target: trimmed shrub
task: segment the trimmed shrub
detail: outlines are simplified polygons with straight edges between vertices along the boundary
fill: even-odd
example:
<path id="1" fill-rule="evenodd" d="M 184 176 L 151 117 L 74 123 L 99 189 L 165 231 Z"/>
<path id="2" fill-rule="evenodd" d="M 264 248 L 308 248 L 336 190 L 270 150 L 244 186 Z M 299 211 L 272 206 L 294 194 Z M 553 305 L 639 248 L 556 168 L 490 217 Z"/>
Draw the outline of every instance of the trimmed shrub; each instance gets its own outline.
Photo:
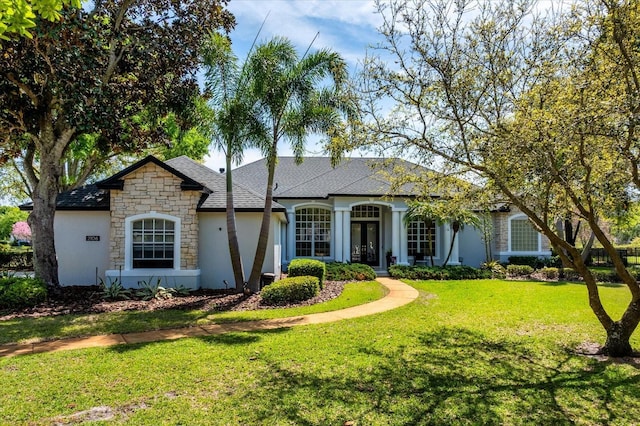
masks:
<path id="1" fill-rule="evenodd" d="M 455 266 L 445 266 L 447 267 L 436 266 L 432 267 L 428 266 L 417 266 L 393 265 L 389 268 L 389 272 L 392 277 L 402 279 L 425 280 L 457 280 L 472 279 L 491 278 L 491 271 L 485 271 L 468 266 L 461 265 Z"/>
<path id="2" fill-rule="evenodd" d="M 293 259 L 289 265 L 288 270 L 288 277 L 313 276 L 318 278 L 319 286 L 322 290 L 326 273 L 326 266 L 324 262 L 313 259 L 303 259 L 299 258 L 297 259 Z"/>
<path id="3" fill-rule="evenodd" d="M 0 269 L 23 270 L 29 270 L 33 269 L 33 251 L 15 252 L 11 251 L 3 249 L 0 249 Z"/>
<path id="4" fill-rule="evenodd" d="M 540 269 L 539 272 L 545 280 L 546 279 L 551 280 L 558 279 L 560 274 L 558 268 L 554 267 L 547 267 Z"/>
<path id="5" fill-rule="evenodd" d="M 0 278 L 0 309 L 29 307 L 34 306 L 46 299 L 47 295 L 47 290 L 45 285 L 41 280 L 27 277 L 9 277 L 7 278 Z"/>
<path id="6" fill-rule="evenodd" d="M 532 274 L 534 270 L 533 266 L 527 265 L 523 265 L 511 264 L 508 265 L 506 270 L 508 276 L 516 276 L 514 277 L 528 276 Z"/>
<path id="7" fill-rule="evenodd" d="M 326 263 L 326 279 L 332 281 L 368 281 L 375 280 L 376 276 L 377 276 L 374 270 L 368 265 L 356 263 L 348 264 L 350 263 L 334 262 Z"/>
<path id="8" fill-rule="evenodd" d="M 525 265 L 530 266 L 533 270 L 542 268 L 546 266 L 552 266 L 547 264 L 549 260 L 535 256 L 512 256 L 508 258 L 508 263 L 512 265 Z"/>
<path id="9" fill-rule="evenodd" d="M 564 268 L 562 271 L 563 279 L 567 281 L 582 281 L 582 277 L 578 272 L 571 268 Z"/>
<path id="10" fill-rule="evenodd" d="M 280 305 L 307 300 L 315 296 L 319 293 L 319 281 L 317 277 L 313 276 L 299 276 L 297 277 L 289 277 L 276 282 L 267 286 L 262 289 L 261 294 L 263 302 L 270 305 Z"/>

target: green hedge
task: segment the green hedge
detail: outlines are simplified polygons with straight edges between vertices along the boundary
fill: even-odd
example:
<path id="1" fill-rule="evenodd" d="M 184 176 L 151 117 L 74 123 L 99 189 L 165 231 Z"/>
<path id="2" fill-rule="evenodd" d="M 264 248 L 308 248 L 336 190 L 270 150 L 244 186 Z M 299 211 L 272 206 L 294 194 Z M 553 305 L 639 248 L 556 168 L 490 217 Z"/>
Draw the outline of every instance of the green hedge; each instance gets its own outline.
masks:
<path id="1" fill-rule="evenodd" d="M 543 278 L 551 280 L 559 278 L 560 274 L 560 272 L 559 268 L 553 267 L 546 267 L 539 270 L 539 272 Z"/>
<path id="2" fill-rule="evenodd" d="M 324 262 L 312 259 L 302 259 L 300 258 L 292 260 L 288 267 L 288 277 L 313 276 L 318 278 L 319 286 L 321 290 L 323 287 L 324 281 L 326 274 L 326 266 Z"/>
<path id="3" fill-rule="evenodd" d="M 33 270 L 33 251 L 15 252 L 0 249 L 0 269 L 23 270 Z"/>
<path id="4" fill-rule="evenodd" d="M 509 264 L 506 269 L 508 276 L 518 276 L 518 277 L 531 275 L 534 271 L 533 267 L 529 265 L 525 265 Z"/>
<path id="5" fill-rule="evenodd" d="M 264 303 L 271 305 L 280 305 L 307 300 L 315 296 L 319 293 L 319 281 L 317 277 L 313 276 L 299 276 L 286 278 L 264 287 L 261 292 L 261 296 Z"/>
<path id="6" fill-rule="evenodd" d="M 530 266 L 534 269 L 541 269 L 545 267 L 554 267 L 558 268 L 562 267 L 562 263 L 559 256 L 555 255 L 550 257 L 524 256 L 512 256 L 508 258 L 508 263 L 514 265 L 526 265 Z"/>
<path id="7" fill-rule="evenodd" d="M 393 265 L 389 268 L 389 272 L 392 277 L 402 279 L 427 280 L 453 280 L 474 279 L 491 278 L 491 271 L 486 270 L 482 270 L 468 266 L 461 265 L 457 266 L 448 266 L 444 267 L 438 266 L 417 266 Z"/>
<path id="8" fill-rule="evenodd" d="M 9 277 L 7 278 L 0 278 L 0 309 L 16 308 L 29 307 L 34 306 L 46 299 L 47 295 L 47 290 L 45 285 L 41 280 L 32 278 L 22 277 Z"/>
<path id="9" fill-rule="evenodd" d="M 326 264 L 326 279 L 332 281 L 369 281 L 374 280 L 377 276 L 374 270 L 369 265 L 354 263 L 331 262 Z"/>

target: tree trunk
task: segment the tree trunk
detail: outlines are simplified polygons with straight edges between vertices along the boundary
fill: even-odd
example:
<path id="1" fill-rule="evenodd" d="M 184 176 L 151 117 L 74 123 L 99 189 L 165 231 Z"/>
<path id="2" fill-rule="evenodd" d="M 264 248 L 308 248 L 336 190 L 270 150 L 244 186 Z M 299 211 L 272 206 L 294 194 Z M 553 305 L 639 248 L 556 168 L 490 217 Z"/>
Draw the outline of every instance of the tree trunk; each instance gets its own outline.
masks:
<path id="1" fill-rule="evenodd" d="M 443 267 L 447 265 L 453 250 L 454 244 L 458 231 L 456 230 L 454 230 L 450 244 L 448 254 L 442 266 L 444 266 Z"/>
<path id="2" fill-rule="evenodd" d="M 245 283 L 245 279 L 241 254 L 240 252 L 236 226 L 232 181 L 231 162 L 231 157 L 227 153 L 226 160 L 226 219 L 227 231 L 229 242 L 229 250 L 234 276 L 236 290 L 242 291 Z"/>
<path id="3" fill-rule="evenodd" d="M 602 349 L 603 354 L 613 357 L 621 357 L 633 355 L 633 350 L 630 343 L 630 338 L 635 328 L 624 324 L 623 321 L 616 321 L 606 330 L 607 333 L 607 337 L 605 345 Z"/>
<path id="4" fill-rule="evenodd" d="M 33 189 L 33 209 L 28 220 L 32 233 L 34 256 L 34 267 L 36 276 L 44 281 L 50 293 L 54 295 L 59 292 L 58 265 L 55 247 L 54 228 L 54 221 L 59 182 L 60 168 L 53 155 L 42 153 L 40 160 L 40 171 L 39 180 Z"/>
<path id="5" fill-rule="evenodd" d="M 266 255 L 266 251 L 270 232 L 270 228 L 273 194 L 273 183 L 277 157 L 273 154 L 267 158 L 268 166 L 268 176 L 263 216 L 253 265 L 248 284 L 250 290 L 254 292 L 259 291 L 260 287 L 260 280 L 263 266 Z"/>

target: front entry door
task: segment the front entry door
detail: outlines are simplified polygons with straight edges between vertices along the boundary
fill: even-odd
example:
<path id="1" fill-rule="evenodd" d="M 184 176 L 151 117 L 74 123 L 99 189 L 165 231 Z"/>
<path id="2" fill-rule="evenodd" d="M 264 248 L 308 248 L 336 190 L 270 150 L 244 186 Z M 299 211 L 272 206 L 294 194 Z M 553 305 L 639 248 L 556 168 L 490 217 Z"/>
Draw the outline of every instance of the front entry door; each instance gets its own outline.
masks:
<path id="1" fill-rule="evenodd" d="M 356 263 L 363 263 L 372 266 L 379 266 L 379 249 L 378 245 L 379 237 L 379 222 L 351 222 L 351 262 Z"/>

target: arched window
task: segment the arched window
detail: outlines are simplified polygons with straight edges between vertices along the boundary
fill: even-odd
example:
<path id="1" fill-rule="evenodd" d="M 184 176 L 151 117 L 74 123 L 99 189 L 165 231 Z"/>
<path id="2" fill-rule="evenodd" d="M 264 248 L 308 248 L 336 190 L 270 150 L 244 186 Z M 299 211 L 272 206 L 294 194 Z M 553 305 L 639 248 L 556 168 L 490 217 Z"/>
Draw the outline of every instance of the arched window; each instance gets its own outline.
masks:
<path id="1" fill-rule="evenodd" d="M 510 224 L 509 229 L 510 233 L 509 237 L 510 247 L 510 251 L 515 252 L 536 252 L 540 251 L 540 234 L 535 229 L 531 223 L 525 215 L 518 215 L 511 218 L 509 224 Z"/>
<path id="2" fill-rule="evenodd" d="M 324 208 L 314 207 L 312 208 L 301 208 L 296 210 L 295 222 L 296 232 L 296 256 L 303 257 L 329 257 L 331 254 L 331 210 Z"/>
<path id="3" fill-rule="evenodd" d="M 125 219 L 126 232 L 125 237 L 125 269 L 180 269 L 180 219 L 169 215 L 158 214 L 153 213 L 133 216 Z"/>

